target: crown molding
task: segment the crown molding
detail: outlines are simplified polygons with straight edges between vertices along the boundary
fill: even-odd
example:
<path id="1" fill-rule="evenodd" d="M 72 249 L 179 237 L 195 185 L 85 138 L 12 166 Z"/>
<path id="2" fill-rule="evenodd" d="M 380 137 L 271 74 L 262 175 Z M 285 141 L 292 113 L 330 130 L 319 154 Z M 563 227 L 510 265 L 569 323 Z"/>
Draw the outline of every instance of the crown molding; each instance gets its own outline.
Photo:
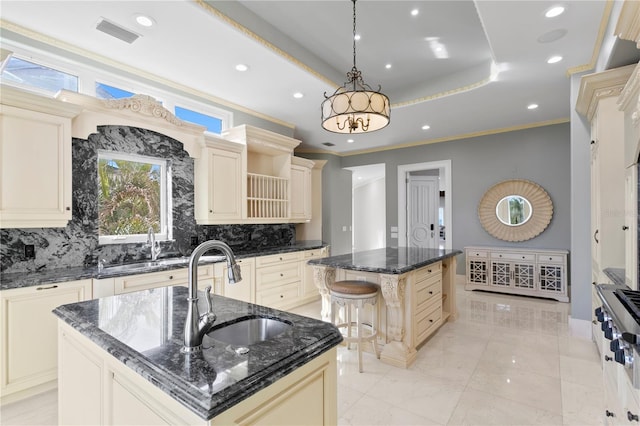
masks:
<path id="1" fill-rule="evenodd" d="M 590 122 L 597 108 L 598 102 L 601 99 L 614 96 L 619 96 L 632 73 L 636 64 L 596 73 L 585 75 L 581 78 L 579 91 L 575 109 L 580 114 L 587 117 Z"/>

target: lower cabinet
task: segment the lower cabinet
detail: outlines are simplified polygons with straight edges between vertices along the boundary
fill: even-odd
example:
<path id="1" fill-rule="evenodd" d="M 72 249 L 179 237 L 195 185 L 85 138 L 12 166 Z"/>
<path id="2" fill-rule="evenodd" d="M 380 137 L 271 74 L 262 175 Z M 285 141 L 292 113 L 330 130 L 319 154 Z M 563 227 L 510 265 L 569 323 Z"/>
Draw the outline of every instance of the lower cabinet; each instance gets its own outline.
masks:
<path id="1" fill-rule="evenodd" d="M 567 250 L 545 250 L 510 248 L 484 247 L 465 247 L 466 263 L 466 280 L 465 289 L 469 290 L 480 289 L 499 292 L 551 298 L 565 302 L 569 302 L 567 276 Z"/>
<path id="2" fill-rule="evenodd" d="M 330 350 L 208 421 L 199 417 L 162 391 L 141 377 L 66 324 L 60 321 L 59 330 L 60 349 L 59 424 L 71 425 L 133 424 L 174 425 L 328 425 L 337 424 L 337 360 L 336 347 Z"/>
<path id="3" fill-rule="evenodd" d="M 216 292 L 223 296 L 251 303 L 255 302 L 255 258 L 244 258 L 242 259 L 237 259 L 237 263 L 240 267 L 242 280 L 235 283 L 230 283 L 228 277 L 228 269 L 225 262 L 216 263 L 216 268 L 215 272 L 216 278 Z M 221 284 L 218 286 L 218 281 Z"/>
<path id="4" fill-rule="evenodd" d="M 415 280 L 414 293 L 411 299 L 412 303 L 413 321 L 414 339 L 415 345 L 419 345 L 441 325 L 442 321 L 442 262 L 437 262 L 421 269 L 416 272 Z"/>
<path id="5" fill-rule="evenodd" d="M 277 309 L 288 309 L 298 305 L 300 297 L 303 274 L 303 266 L 302 264 L 303 256 L 302 252 L 292 252 L 267 256 L 263 256 L 256 258 L 256 303 L 262 305 Z"/>
<path id="6" fill-rule="evenodd" d="M 91 280 L 81 280 L 0 291 L 0 328 L 2 336 L 1 353 L 1 380 L 0 389 L 3 403 L 45 390 L 56 386 L 57 370 L 57 346 L 56 317 L 50 312 L 58 306 L 91 299 L 92 293 Z"/>

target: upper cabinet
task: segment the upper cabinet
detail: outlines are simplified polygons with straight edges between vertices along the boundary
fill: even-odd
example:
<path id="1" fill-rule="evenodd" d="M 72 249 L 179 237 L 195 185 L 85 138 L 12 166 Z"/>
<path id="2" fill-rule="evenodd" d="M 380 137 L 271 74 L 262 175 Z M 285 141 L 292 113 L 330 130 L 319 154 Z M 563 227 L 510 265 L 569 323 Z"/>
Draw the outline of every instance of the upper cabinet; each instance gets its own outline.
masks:
<path id="1" fill-rule="evenodd" d="M 292 157 L 291 172 L 291 217 L 292 221 L 307 222 L 311 220 L 312 214 L 312 170 L 314 166 L 313 161 L 297 157 Z"/>
<path id="2" fill-rule="evenodd" d="M 195 160 L 195 214 L 197 223 L 209 225 L 214 224 L 241 223 L 246 215 L 243 201 L 246 196 L 246 185 L 244 185 L 244 176 L 246 172 L 246 151 L 244 145 L 209 136 L 205 140 L 205 146 L 200 157 Z"/>
<path id="3" fill-rule="evenodd" d="M 639 286 L 638 281 L 639 276 L 638 245 L 638 175 L 640 147 L 640 63 L 634 69 L 619 99 L 620 107 L 624 113 L 624 156 L 626 169 L 625 182 L 625 199 L 626 203 L 624 212 L 625 246 L 625 283 L 633 289 L 637 290 Z M 639 32 L 636 32 L 636 40 L 640 39 Z M 637 26 L 635 31 L 640 31 Z"/>
<path id="4" fill-rule="evenodd" d="M 288 223 L 309 221 L 311 217 L 311 171 L 314 161 L 293 157 L 293 151 L 300 141 L 272 132 L 247 125 L 243 125 L 225 131 L 222 135 L 223 139 L 206 138 L 202 155 L 196 161 L 196 221 L 201 224 L 246 223 Z"/>
<path id="5" fill-rule="evenodd" d="M 603 269 L 612 268 L 623 268 L 625 256 L 625 236 L 624 219 L 625 199 L 624 128 L 624 115 L 618 106 L 618 98 L 631 73 L 633 66 L 628 66 L 583 76 L 576 108 L 578 112 L 586 116 L 591 121 L 591 138 L 589 142 L 591 149 L 591 228 L 592 281 L 596 283 L 608 282 Z"/>
<path id="6" fill-rule="evenodd" d="M 0 92 L 0 228 L 65 227 L 72 216 L 72 119 L 82 111 L 78 106 L 4 86 Z"/>

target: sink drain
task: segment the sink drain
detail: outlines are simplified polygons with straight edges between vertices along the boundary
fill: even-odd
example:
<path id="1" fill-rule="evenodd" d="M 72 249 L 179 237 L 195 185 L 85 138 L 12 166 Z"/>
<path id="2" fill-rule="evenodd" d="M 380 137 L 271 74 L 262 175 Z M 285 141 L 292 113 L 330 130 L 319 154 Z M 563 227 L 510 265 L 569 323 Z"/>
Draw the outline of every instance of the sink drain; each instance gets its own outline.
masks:
<path id="1" fill-rule="evenodd" d="M 235 353 L 239 355 L 243 355 L 248 353 L 249 352 L 249 348 L 247 347 L 238 347 L 234 349 Z"/>

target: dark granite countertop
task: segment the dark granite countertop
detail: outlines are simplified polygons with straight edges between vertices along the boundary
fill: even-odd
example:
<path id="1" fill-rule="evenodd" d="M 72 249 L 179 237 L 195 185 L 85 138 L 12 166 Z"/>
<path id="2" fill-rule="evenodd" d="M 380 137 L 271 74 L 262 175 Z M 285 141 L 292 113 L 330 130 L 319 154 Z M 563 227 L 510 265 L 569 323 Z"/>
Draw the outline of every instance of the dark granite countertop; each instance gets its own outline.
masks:
<path id="1" fill-rule="evenodd" d="M 19 272 L 0 275 L 0 290 L 4 290 L 49 284 L 68 281 L 96 278 L 100 279 L 132 275 L 185 268 L 189 265 L 185 264 L 161 265 L 155 265 L 140 269 L 124 271 L 113 270 L 108 267 L 100 271 L 96 266 L 53 269 L 46 269 L 36 272 Z M 292 245 L 273 247 L 266 247 L 253 250 L 239 251 L 233 251 L 237 258 L 245 258 L 321 248 L 328 245 L 318 240 L 310 240 L 308 241 L 298 241 Z M 201 257 L 200 264 L 209 263 L 220 260 L 205 261 Z"/>
<path id="2" fill-rule="evenodd" d="M 604 268 L 603 272 L 611 281 L 615 285 L 625 286 L 625 268 Z"/>
<path id="3" fill-rule="evenodd" d="M 322 265 L 342 269 L 370 272 L 392 274 L 402 274 L 422 267 L 427 265 L 462 253 L 462 251 L 455 249 L 450 250 L 442 249 L 432 249 L 401 247 L 389 247 L 374 250 L 355 252 L 347 254 L 309 260 L 307 264 L 316 265 Z"/>
<path id="4" fill-rule="evenodd" d="M 54 314 L 141 376 L 202 418 L 210 419 L 278 380 L 341 342 L 342 338 L 338 330 L 329 323 L 219 296 L 211 295 L 217 319 L 214 326 L 254 316 L 276 318 L 294 325 L 275 338 L 249 346 L 249 353 L 237 354 L 234 347 L 205 336 L 202 352 L 188 355 L 181 352 L 187 307 L 188 288 L 176 286 L 160 288 L 65 305 L 55 308 Z M 200 291 L 199 303 L 200 313 L 206 310 L 205 299 Z"/>

